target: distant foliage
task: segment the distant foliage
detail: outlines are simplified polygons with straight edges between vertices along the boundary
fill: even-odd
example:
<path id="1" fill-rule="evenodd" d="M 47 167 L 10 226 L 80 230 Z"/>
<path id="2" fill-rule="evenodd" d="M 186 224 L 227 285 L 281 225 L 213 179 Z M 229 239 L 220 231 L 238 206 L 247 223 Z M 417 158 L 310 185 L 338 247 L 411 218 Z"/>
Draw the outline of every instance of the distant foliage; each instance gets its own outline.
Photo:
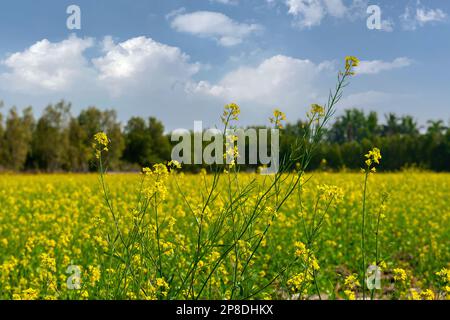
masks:
<path id="1" fill-rule="evenodd" d="M 100 131 L 107 133 L 113 144 L 106 160 L 109 170 L 138 170 L 143 167 L 170 160 L 172 145 L 162 123 L 155 118 L 132 117 L 126 124 L 119 123 L 115 110 L 101 110 L 95 107 L 90 107 L 82 111 L 76 117 L 71 114 L 71 104 L 62 101 L 54 105 L 49 105 L 43 112 L 39 119 L 35 119 L 31 107 L 19 112 L 14 106 L 4 115 L 0 113 L 0 169 L 4 171 L 30 171 L 53 172 L 63 171 L 78 172 L 88 172 L 96 169 L 91 143 L 94 134 Z M 427 127 L 419 127 L 412 116 L 398 116 L 392 113 L 385 115 L 385 121 L 380 123 L 377 112 L 366 113 L 357 109 L 346 110 L 329 125 L 318 146 L 309 168 L 316 170 L 358 170 L 364 165 L 361 161 L 365 151 L 375 146 L 384 151 L 385 159 L 378 170 L 394 171 L 412 167 L 436 171 L 450 171 L 450 128 L 441 120 L 427 122 Z M 303 136 L 307 120 L 301 120 L 296 123 L 289 123 L 282 128 L 280 144 L 280 159 L 287 157 L 291 146 L 298 138 Z M 199 172 L 201 168 L 197 166 L 185 166 L 184 170 Z M 241 170 L 256 170 L 257 166 L 241 166 Z"/>

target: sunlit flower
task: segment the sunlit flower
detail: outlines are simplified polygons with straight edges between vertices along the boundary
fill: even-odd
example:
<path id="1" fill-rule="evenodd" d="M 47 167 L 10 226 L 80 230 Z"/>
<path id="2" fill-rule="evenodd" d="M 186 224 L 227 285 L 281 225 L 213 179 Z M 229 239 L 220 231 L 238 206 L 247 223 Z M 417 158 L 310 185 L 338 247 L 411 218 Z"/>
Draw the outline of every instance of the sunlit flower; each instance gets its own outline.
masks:
<path id="1" fill-rule="evenodd" d="M 376 171 L 375 165 L 381 164 L 380 163 L 380 159 L 382 158 L 381 154 L 380 149 L 376 148 L 374 148 L 368 152 L 365 156 L 366 160 L 365 162 L 366 166 L 366 170 L 364 170 L 364 172 L 375 173 Z"/>
<path id="2" fill-rule="evenodd" d="M 274 124 L 276 128 L 281 129 L 283 128 L 282 120 L 283 121 L 287 120 L 286 119 L 286 114 L 281 111 L 277 109 L 273 111 L 273 117 L 270 118 L 270 123 Z"/>
<path id="3" fill-rule="evenodd" d="M 421 297 L 425 300 L 434 300 L 435 295 L 433 291 L 430 289 L 428 289 L 421 292 Z"/>
<path id="4" fill-rule="evenodd" d="M 355 290 L 358 287 L 360 287 L 360 283 L 358 279 L 357 275 L 353 274 L 346 277 L 344 283 L 345 287 L 351 290 Z"/>
<path id="5" fill-rule="evenodd" d="M 230 103 L 224 107 L 224 111 L 221 117 L 221 119 L 224 124 L 228 124 L 230 120 L 231 121 L 237 121 L 239 120 L 240 108 L 237 104 L 233 103 Z"/>
<path id="6" fill-rule="evenodd" d="M 353 56 L 347 56 L 345 59 L 345 64 L 346 74 L 349 75 L 353 75 L 356 73 L 353 71 L 355 67 L 358 67 L 360 63 L 359 59 Z"/>
<path id="7" fill-rule="evenodd" d="M 100 158 L 102 152 L 106 152 L 108 151 L 108 147 L 110 142 L 107 136 L 104 132 L 99 132 L 94 135 L 94 139 L 93 148 L 95 149 L 96 153 L 96 157 L 97 159 Z"/>
<path id="8" fill-rule="evenodd" d="M 397 268 L 393 270 L 394 277 L 393 275 L 395 281 L 401 282 L 405 282 L 407 278 L 406 272 L 405 270 L 400 268 Z"/>

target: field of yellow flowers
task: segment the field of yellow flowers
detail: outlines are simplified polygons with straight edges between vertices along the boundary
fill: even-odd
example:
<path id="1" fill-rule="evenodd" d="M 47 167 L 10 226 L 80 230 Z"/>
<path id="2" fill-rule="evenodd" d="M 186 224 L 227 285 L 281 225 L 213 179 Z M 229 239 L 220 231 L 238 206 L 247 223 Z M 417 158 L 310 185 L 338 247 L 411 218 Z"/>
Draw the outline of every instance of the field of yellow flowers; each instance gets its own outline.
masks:
<path id="1" fill-rule="evenodd" d="M 361 299 L 361 203 L 364 174 L 350 173 L 305 173 L 300 193 L 288 198 L 280 209 L 276 208 L 283 186 L 273 192 L 273 196 L 261 198 L 261 193 L 273 178 L 249 173 L 238 173 L 240 182 L 232 183 L 233 175 L 223 175 L 217 182 L 214 175 L 204 173 L 197 175 L 174 173 L 158 175 L 149 187 L 144 174 L 106 174 L 103 181 L 96 175 L 0 175 L 0 299 L 299 299 Z M 380 276 L 379 286 L 368 288 L 368 295 L 376 299 L 446 299 L 450 294 L 450 175 L 413 172 L 368 175 L 366 205 L 365 266 L 376 266 Z M 159 188 L 157 195 L 149 201 L 142 201 L 142 189 Z M 262 211 L 247 210 L 263 198 Z M 235 210 L 225 210 L 231 193 Z M 148 206 L 148 215 L 143 215 L 142 206 Z M 216 184 L 216 192 L 207 193 Z"/>
<path id="2" fill-rule="evenodd" d="M 359 62 L 357 58 L 349 56 L 326 105 L 313 104 L 307 115 L 308 121 L 303 134 L 292 147 L 291 154 L 280 163 L 280 170 L 270 175 L 240 172 L 236 160 L 240 155 L 234 143 L 238 138 L 226 129 L 235 127 L 241 110 L 237 104 L 226 105 L 221 119 L 226 150 L 223 156 L 228 160 L 226 166 L 212 166 L 210 175 L 203 169 L 197 176 L 181 173 L 181 164 L 174 160 L 143 169 L 141 174 L 109 174 L 107 168 L 107 155 L 111 142 L 103 131 L 94 135 L 93 146 L 99 169 L 99 175 L 0 175 L 0 299 L 302 299 L 447 299 L 450 295 L 450 197 L 450 175 L 408 171 L 395 174 L 377 174 L 377 167 L 382 159 L 382 152 L 376 146 L 365 155 L 363 173 L 308 173 L 308 165 L 341 96 Z M 280 130 L 286 118 L 283 112 L 276 110 L 270 122 Z"/>

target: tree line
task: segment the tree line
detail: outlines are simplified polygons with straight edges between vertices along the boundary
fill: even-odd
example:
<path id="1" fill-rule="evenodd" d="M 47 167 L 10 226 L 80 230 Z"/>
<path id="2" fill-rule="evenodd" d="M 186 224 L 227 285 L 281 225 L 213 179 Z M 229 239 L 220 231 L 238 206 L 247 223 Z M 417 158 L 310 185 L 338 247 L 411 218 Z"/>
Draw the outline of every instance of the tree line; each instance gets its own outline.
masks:
<path id="1" fill-rule="evenodd" d="M 31 106 L 19 112 L 14 106 L 4 115 L 0 112 L 0 171 L 61 172 L 88 172 L 96 169 L 96 161 L 92 146 L 92 137 L 99 131 L 105 132 L 112 141 L 106 158 L 109 169 L 120 171 L 134 171 L 146 166 L 170 160 L 173 143 L 170 139 L 170 134 L 165 133 L 163 124 L 155 118 L 132 117 L 123 125 L 118 119 L 115 110 L 101 110 L 95 107 L 90 107 L 73 116 L 71 112 L 71 104 L 61 101 L 56 104 L 47 106 L 40 117 L 35 119 Z M 330 125 L 325 134 L 310 165 L 310 169 L 338 170 L 347 169 L 359 169 L 362 165 L 362 155 L 375 146 L 382 150 L 383 160 L 380 169 L 388 171 L 400 170 L 406 167 L 416 167 L 437 171 L 450 171 L 450 130 L 442 120 L 428 121 L 426 128 L 420 128 L 412 116 L 398 116 L 392 113 L 385 115 L 385 121 L 381 124 L 376 112 L 365 113 L 357 109 L 347 110 Z M 300 119 L 297 123 L 288 123 L 281 132 L 280 141 L 280 158 L 286 157 L 295 141 L 303 136 L 305 123 Z M 199 166 L 186 166 L 185 170 L 196 171 L 200 170 Z M 255 170 L 252 166 L 241 166 L 241 170 Z"/>

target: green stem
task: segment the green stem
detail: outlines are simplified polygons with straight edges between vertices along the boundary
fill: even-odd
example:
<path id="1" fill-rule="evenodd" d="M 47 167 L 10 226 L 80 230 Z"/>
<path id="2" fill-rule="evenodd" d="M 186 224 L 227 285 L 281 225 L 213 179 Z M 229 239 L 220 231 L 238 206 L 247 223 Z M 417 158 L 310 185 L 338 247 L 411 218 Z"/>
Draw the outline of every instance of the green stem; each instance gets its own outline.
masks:
<path id="1" fill-rule="evenodd" d="M 365 256 L 365 223 L 366 201 L 367 183 L 369 172 L 370 171 L 366 170 L 364 184 L 363 200 L 362 215 L 361 236 L 361 245 L 362 257 L 361 276 L 363 295 L 363 300 L 365 300 L 365 271 L 366 267 Z"/>

